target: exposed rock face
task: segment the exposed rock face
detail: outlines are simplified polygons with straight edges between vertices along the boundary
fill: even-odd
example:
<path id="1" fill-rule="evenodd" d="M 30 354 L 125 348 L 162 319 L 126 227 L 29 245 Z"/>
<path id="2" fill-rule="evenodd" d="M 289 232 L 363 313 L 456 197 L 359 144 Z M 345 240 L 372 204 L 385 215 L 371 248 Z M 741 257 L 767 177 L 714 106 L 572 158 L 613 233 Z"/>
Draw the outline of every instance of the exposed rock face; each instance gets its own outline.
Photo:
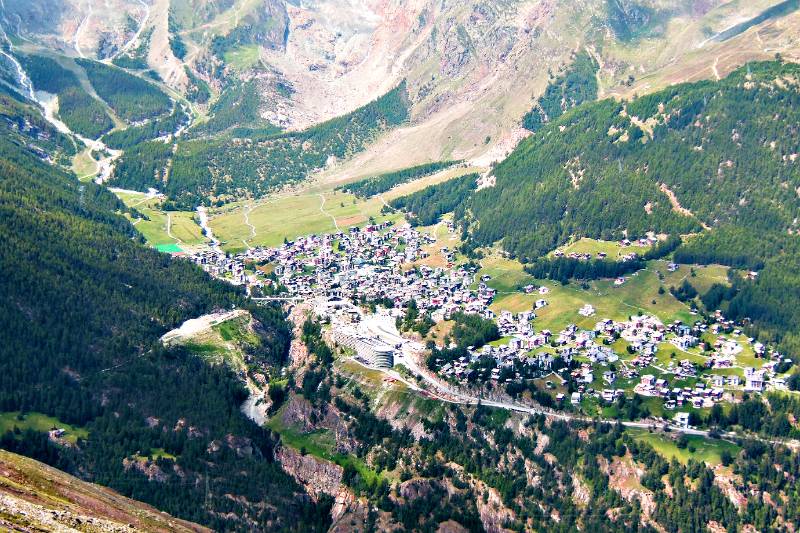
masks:
<path id="1" fill-rule="evenodd" d="M 389 421 L 394 428 L 400 430 L 408 428 L 413 436 L 417 439 L 430 436 L 421 420 L 422 418 L 413 406 L 408 406 L 395 402 L 386 402 L 379 405 L 376 412 L 376 415 Z"/>
<path id="2" fill-rule="evenodd" d="M 435 481 L 427 479 L 410 479 L 400 484 L 398 488 L 398 494 L 406 500 L 413 500 L 421 498 L 427 498 L 433 490 L 433 485 Z"/>
<path id="3" fill-rule="evenodd" d="M 293 337 L 290 345 L 289 354 L 289 368 L 293 370 L 299 370 L 308 365 L 310 356 L 307 348 L 301 339 L 303 323 L 310 312 L 308 305 L 303 304 L 292 307 L 288 318 L 293 325 Z M 304 372 L 298 371 L 295 382 L 297 386 L 301 386 Z"/>
<path id="4" fill-rule="evenodd" d="M 605 458 L 599 456 L 598 461 L 602 470 L 609 475 L 609 487 L 618 491 L 623 498 L 629 501 L 639 500 L 643 513 L 648 518 L 655 510 L 656 505 L 652 491 L 641 485 L 640 480 L 646 470 L 640 465 L 638 465 L 629 454 L 622 458 L 614 457 L 613 461 L 609 464 Z"/>
<path id="5" fill-rule="evenodd" d="M 323 493 L 334 497 L 334 503 L 331 509 L 332 525 L 328 532 L 349 533 L 355 531 L 362 531 L 370 509 L 370 505 L 366 500 L 358 498 L 342 483 L 343 468 L 331 462 L 320 459 L 310 455 L 303 455 L 291 448 L 280 446 L 275 451 L 275 458 L 281 465 L 283 469 L 305 488 L 312 498 L 317 499 Z M 393 531 L 396 525 L 392 523 L 388 513 L 378 512 L 379 531 Z"/>
<path id="6" fill-rule="evenodd" d="M 412 124 L 385 135 L 371 150 L 351 160 L 326 167 L 324 177 L 334 181 L 438 159 L 466 159 L 483 168 L 505 156 L 528 133 L 520 128 L 520 119 L 548 83 L 549 74 L 557 72 L 578 49 L 589 49 L 600 65 L 601 94 L 624 95 L 651 90 L 648 73 L 667 71 L 671 81 L 687 81 L 684 62 L 693 63 L 690 70 L 708 71 L 704 46 L 710 32 L 718 32 L 761 11 L 760 2 L 743 3 L 735 9 L 725 9 L 726 0 L 697 0 L 619 1 L 612 10 L 607 0 L 179 0 L 155 0 L 87 2 L 83 0 L 6 0 L 7 25 L 22 35 L 57 49 L 75 51 L 94 57 L 110 57 L 134 37 L 137 24 L 144 20 L 153 32 L 148 61 L 166 83 L 179 91 L 188 86 L 184 66 L 191 67 L 217 90 L 222 89 L 228 79 L 256 79 L 262 95 L 260 112 L 266 120 L 289 129 L 300 129 L 346 113 L 374 99 L 406 80 L 412 106 Z M 258 60 L 252 66 L 226 65 L 211 50 L 214 39 L 222 37 L 235 47 L 258 45 Z M 177 21 L 188 51 L 183 61 L 175 58 L 169 47 L 168 12 L 174 3 L 184 15 Z M 799 47 L 787 29 L 762 33 L 763 48 L 793 54 Z M 654 40 L 650 49 L 632 50 L 633 36 L 643 31 Z M 762 47 L 751 47 L 740 61 L 765 57 Z"/>
<path id="7" fill-rule="evenodd" d="M 315 498 L 322 494 L 327 494 L 335 497 L 340 493 L 343 471 L 342 467 L 330 462 L 322 460 L 310 455 L 303 455 L 291 448 L 280 446 L 275 451 L 275 459 L 280 463 L 284 470 L 295 478 Z"/>
<path id="8" fill-rule="evenodd" d="M 244 28 L 247 35 L 245 40 L 254 44 L 258 44 L 270 49 L 284 51 L 289 31 L 289 19 L 285 3 L 280 0 L 261 0 L 258 6 L 241 19 L 239 28 Z"/>
<path id="9" fill-rule="evenodd" d="M 123 466 L 126 471 L 133 469 L 137 470 L 146 476 L 149 481 L 155 481 L 161 483 L 165 482 L 167 479 L 167 475 L 154 463 L 147 460 L 141 460 L 125 458 L 123 461 Z"/>
<path id="10" fill-rule="evenodd" d="M 503 504 L 502 499 L 498 491 L 485 485 L 481 482 L 475 483 L 476 503 L 481 521 L 485 530 L 489 533 L 499 533 L 509 531 L 502 525 L 514 519 L 514 513 Z M 488 492 L 488 499 L 485 504 L 481 496 L 484 492 Z"/>
<path id="11" fill-rule="evenodd" d="M 251 439 L 230 434 L 225 437 L 226 445 L 240 457 L 250 457 L 256 454 L 260 455 L 257 450 L 254 449 Z"/>
<path id="12" fill-rule="evenodd" d="M 742 486 L 741 476 L 733 474 L 730 468 L 718 464 L 714 469 L 714 482 L 738 509 L 742 509 L 747 503 L 747 498 L 740 491 L 737 487 Z"/>
<path id="13" fill-rule="evenodd" d="M 449 521 L 442 522 L 437 529 L 437 533 L 467 533 L 469 530 L 457 522 L 451 520 L 447 520 Z"/>
<path id="14" fill-rule="evenodd" d="M 34 38 L 42 41 L 56 50 L 69 50 L 88 57 L 106 58 L 112 56 L 130 39 L 134 36 L 136 29 L 128 23 L 129 18 L 134 21 L 143 21 L 146 10 L 142 3 L 123 0 L 108 0 L 102 3 L 93 2 L 89 3 L 78 0 L 8 0 L 4 2 L 5 9 L 3 15 L 15 32 L 27 38 Z"/>
<path id="15" fill-rule="evenodd" d="M 390 533 L 396 531 L 404 531 L 401 526 L 393 522 L 389 513 L 370 508 L 369 504 L 363 499 L 358 499 L 346 489 L 342 489 L 336 497 L 331 513 L 333 522 L 327 533 L 348 533 L 374 531 Z M 367 524 L 370 511 L 376 514 L 375 527 L 367 531 L 365 525 Z"/>
<path id="16" fill-rule="evenodd" d="M 514 513 L 505 506 L 499 493 L 496 489 L 491 488 L 481 481 L 467 475 L 466 480 L 475 495 L 475 503 L 484 529 L 489 533 L 504 533 L 509 531 L 502 525 L 514 519 Z M 451 494 L 459 491 L 449 481 L 443 484 L 436 480 L 414 478 L 401 483 L 397 490 L 398 497 L 407 502 L 422 498 L 428 498 L 435 489 L 441 486 Z M 440 531 L 461 531 L 461 525 L 453 521 L 448 521 L 440 525 Z M 464 471 L 460 466 L 452 463 L 447 465 L 458 471 Z M 488 496 L 485 503 L 483 497 L 484 493 Z"/>
<path id="17" fill-rule="evenodd" d="M 282 423 L 287 426 L 295 427 L 302 432 L 309 432 L 319 429 L 328 429 L 334 434 L 336 442 L 336 450 L 341 453 L 348 453 L 353 451 L 357 443 L 348 435 L 346 422 L 340 416 L 338 410 L 332 406 L 328 406 L 324 415 L 320 414 L 318 410 L 305 399 L 292 393 L 283 411 L 282 418 Z"/>
<path id="18" fill-rule="evenodd" d="M 573 491 L 572 499 L 577 504 L 581 506 L 587 505 L 591 499 L 591 493 L 589 488 L 586 484 L 578 475 L 572 477 Z"/>

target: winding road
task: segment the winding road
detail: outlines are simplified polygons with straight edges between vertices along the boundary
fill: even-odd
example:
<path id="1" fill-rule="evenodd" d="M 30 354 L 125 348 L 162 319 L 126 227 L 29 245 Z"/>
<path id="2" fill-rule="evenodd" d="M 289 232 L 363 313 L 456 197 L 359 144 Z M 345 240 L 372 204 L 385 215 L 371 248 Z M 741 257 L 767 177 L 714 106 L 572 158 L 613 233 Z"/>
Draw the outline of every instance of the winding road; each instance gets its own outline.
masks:
<path id="1" fill-rule="evenodd" d="M 93 5 L 89 4 L 87 13 L 84 19 L 80 23 L 76 30 L 73 38 L 73 42 L 74 48 L 77 53 L 81 58 L 85 58 L 84 54 L 80 47 L 79 41 L 80 35 L 84 29 L 87 24 L 92 13 L 92 6 Z"/>
<path id="2" fill-rule="evenodd" d="M 321 204 L 319 209 L 322 214 L 330 217 L 334 225 L 337 232 L 341 230 L 339 226 L 335 217 L 330 213 L 325 210 L 324 207 L 326 200 L 325 196 L 320 192 L 319 196 L 321 200 Z"/>
<path id="3" fill-rule="evenodd" d="M 364 316 L 364 322 L 369 331 L 392 345 L 402 345 L 402 354 L 396 359 L 395 364 L 402 364 L 414 375 L 421 379 L 429 388 L 422 388 L 409 382 L 393 370 L 379 369 L 391 377 L 401 381 L 413 390 L 430 395 L 442 401 L 464 405 L 481 405 L 534 415 L 544 415 L 552 419 L 567 421 L 596 422 L 612 424 L 618 423 L 629 428 L 647 429 L 655 427 L 663 427 L 675 432 L 707 437 L 711 434 L 709 430 L 682 427 L 655 420 L 639 422 L 597 418 L 546 409 L 540 406 L 533 406 L 477 397 L 452 388 L 419 363 L 422 347 L 420 343 L 406 339 L 399 334 L 390 319 L 380 315 Z M 794 440 L 768 439 L 751 435 L 741 435 L 734 432 L 720 433 L 720 437 L 725 439 L 742 438 L 753 439 L 772 444 L 782 444 L 794 449 L 800 449 L 800 441 Z"/>
<path id="4" fill-rule="evenodd" d="M 133 45 L 139 38 L 145 27 L 150 16 L 150 7 L 142 0 L 138 0 L 141 5 L 145 10 L 145 14 L 140 24 L 138 29 L 129 41 L 122 46 L 113 56 L 115 58 L 129 50 Z"/>
<path id="5" fill-rule="evenodd" d="M 251 233 L 249 239 L 242 239 L 243 244 L 250 250 L 251 247 L 248 241 L 250 241 L 256 237 L 256 229 L 254 225 L 249 221 L 249 216 L 253 209 L 252 203 L 250 204 L 244 209 L 243 214 L 244 222 L 250 229 Z"/>

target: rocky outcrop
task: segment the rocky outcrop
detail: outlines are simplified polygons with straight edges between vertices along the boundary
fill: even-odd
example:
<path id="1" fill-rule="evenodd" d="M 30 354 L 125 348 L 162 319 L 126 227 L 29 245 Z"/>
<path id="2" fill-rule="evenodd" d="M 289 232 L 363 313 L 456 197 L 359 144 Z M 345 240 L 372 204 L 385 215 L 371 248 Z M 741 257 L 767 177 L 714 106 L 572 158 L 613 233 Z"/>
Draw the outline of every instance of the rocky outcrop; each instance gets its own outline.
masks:
<path id="1" fill-rule="evenodd" d="M 275 451 L 275 459 L 281 464 L 282 468 L 304 486 L 311 496 L 315 498 L 322 494 L 338 497 L 342 488 L 342 482 L 343 468 L 331 462 L 323 460 L 308 454 L 304 455 L 290 447 L 280 446 Z"/>
<path id="2" fill-rule="evenodd" d="M 501 496 L 497 490 L 488 486 L 481 482 L 475 483 L 475 492 L 479 497 L 476 498 L 476 503 L 481 521 L 485 530 L 489 533 L 503 533 L 510 531 L 503 526 L 514 519 L 514 513 L 503 504 Z M 489 494 L 485 503 L 481 494 Z"/>
<path id="3" fill-rule="evenodd" d="M 307 454 L 303 454 L 289 447 L 279 446 L 275 451 L 275 459 L 287 473 L 291 475 L 307 492 L 314 500 L 318 499 L 320 495 L 325 494 L 334 497 L 334 503 L 331 509 L 332 524 L 329 533 L 350 533 L 354 531 L 362 531 L 370 510 L 370 505 L 366 500 L 358 498 L 342 483 L 343 468 L 331 462 Z M 377 530 L 384 531 L 394 531 L 394 526 L 388 513 L 378 512 L 378 523 L 382 525 Z"/>
<path id="4" fill-rule="evenodd" d="M 230 434 L 225 437 L 225 444 L 240 457 L 251 457 L 257 454 L 259 455 L 253 446 L 251 439 Z"/>
<path id="5" fill-rule="evenodd" d="M 448 520 L 441 523 L 437 529 L 437 533 L 468 533 L 469 530 L 457 522 L 453 520 Z"/>
<path id="6" fill-rule="evenodd" d="M 304 373 L 303 369 L 309 364 L 310 355 L 306 345 L 301 341 L 302 331 L 302 327 L 310 311 L 308 305 L 304 304 L 300 304 L 292 307 L 289 314 L 288 319 L 293 325 L 293 335 L 290 346 L 289 353 L 289 368 L 296 371 L 296 377 L 295 382 L 298 387 L 302 385 L 302 381 Z"/>
<path id="7" fill-rule="evenodd" d="M 284 51 L 289 33 L 289 20 L 285 3 L 281 0 L 262 0 L 255 8 L 240 19 L 240 23 L 237 30 L 241 35 L 238 40 L 244 44 L 258 44 L 276 50 Z"/>
<path id="8" fill-rule="evenodd" d="M 449 463 L 448 466 L 461 475 L 475 495 L 475 501 L 481 522 L 484 529 L 487 533 L 505 533 L 511 531 L 504 527 L 504 524 L 511 522 L 515 519 L 515 515 L 513 511 L 506 507 L 499 492 L 482 481 L 464 473 L 463 467 L 455 463 Z M 449 493 L 454 491 L 454 487 L 449 484 L 448 489 Z"/>
<path id="9" fill-rule="evenodd" d="M 177 432 L 187 430 L 187 435 L 191 438 L 198 438 L 204 435 L 202 431 L 196 427 L 188 424 L 187 420 L 184 418 L 179 418 L 176 424 L 172 430 Z"/>
<path id="10" fill-rule="evenodd" d="M 591 499 L 591 491 L 584 481 L 577 475 L 573 475 L 572 480 L 573 487 L 572 500 L 578 505 L 582 507 L 588 504 Z"/>
<path id="11" fill-rule="evenodd" d="M 347 425 L 336 408 L 331 405 L 328 406 L 323 414 L 303 397 L 291 393 L 290 397 L 283 409 L 281 421 L 284 426 L 292 427 L 303 433 L 307 433 L 321 429 L 326 429 L 332 432 L 335 438 L 337 452 L 344 453 L 349 453 L 356 449 L 357 444 L 355 440 L 349 437 Z"/>
<path id="12" fill-rule="evenodd" d="M 747 504 L 747 498 L 739 489 L 742 485 L 742 480 L 740 475 L 733 474 L 730 467 L 726 467 L 718 464 L 714 469 L 714 483 L 729 499 L 738 509 L 744 508 Z"/>
<path id="13" fill-rule="evenodd" d="M 428 479 L 410 479 L 400 484 L 397 493 L 403 498 L 408 501 L 429 497 L 434 490 L 434 484 L 439 484 L 436 481 Z"/>
<path id="14" fill-rule="evenodd" d="M 645 471 L 644 467 L 635 462 L 629 453 L 624 457 L 614 457 L 610 463 L 603 457 L 597 458 L 601 468 L 609 477 L 609 487 L 619 492 L 622 497 L 628 501 L 639 500 L 644 515 L 649 518 L 655 510 L 656 505 L 653 493 L 639 482 Z"/>
<path id="15" fill-rule="evenodd" d="M 136 470 L 138 471 L 148 478 L 149 481 L 153 481 L 163 483 L 167 481 L 167 476 L 161 468 L 157 465 L 149 460 L 136 457 L 132 458 L 123 458 L 123 467 L 125 471 Z"/>
<path id="16" fill-rule="evenodd" d="M 402 527 L 391 520 L 391 514 L 371 507 L 366 500 L 357 498 L 344 488 L 337 496 L 331 513 L 333 522 L 327 533 L 347 533 L 377 531 L 388 533 L 405 531 Z M 370 511 L 375 519 L 375 526 L 369 530 L 365 527 L 369 522 Z"/>

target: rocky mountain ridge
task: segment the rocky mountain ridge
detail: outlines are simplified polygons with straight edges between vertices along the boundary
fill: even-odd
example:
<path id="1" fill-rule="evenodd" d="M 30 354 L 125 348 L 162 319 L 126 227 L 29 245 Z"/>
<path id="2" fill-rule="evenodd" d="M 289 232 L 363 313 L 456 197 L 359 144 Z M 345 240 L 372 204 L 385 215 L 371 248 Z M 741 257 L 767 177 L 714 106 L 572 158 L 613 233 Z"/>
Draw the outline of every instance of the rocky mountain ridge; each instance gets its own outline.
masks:
<path id="1" fill-rule="evenodd" d="M 284 129 L 297 130 L 346 113 L 370 101 L 406 80 L 412 105 L 410 125 L 388 134 L 354 164 L 339 165 L 330 175 L 400 167 L 426 160 L 466 158 L 484 166 L 505 156 L 525 134 L 519 121 L 553 76 L 569 62 L 575 51 L 588 50 L 601 66 L 598 78 L 601 94 L 622 96 L 650 91 L 678 81 L 722 76 L 748 59 L 764 59 L 778 53 L 795 56 L 797 13 L 790 8 L 772 12 L 779 1 L 667 0 L 447 0 L 350 0 L 344 3 L 331 0 L 229 0 L 221 3 L 204 0 L 143 0 L 131 4 L 110 0 L 101 5 L 77 0 L 49 0 L 46 4 L 7 0 L 3 7 L 5 28 L 18 36 L 30 50 L 42 46 L 67 54 L 110 60 L 126 49 L 147 47 L 146 61 L 166 85 L 179 92 L 188 90 L 187 71 L 205 80 L 216 92 L 250 79 L 258 80 L 261 118 Z M 60 13 L 55 17 L 42 16 L 47 10 Z M 755 36 L 759 46 L 749 46 Z"/>

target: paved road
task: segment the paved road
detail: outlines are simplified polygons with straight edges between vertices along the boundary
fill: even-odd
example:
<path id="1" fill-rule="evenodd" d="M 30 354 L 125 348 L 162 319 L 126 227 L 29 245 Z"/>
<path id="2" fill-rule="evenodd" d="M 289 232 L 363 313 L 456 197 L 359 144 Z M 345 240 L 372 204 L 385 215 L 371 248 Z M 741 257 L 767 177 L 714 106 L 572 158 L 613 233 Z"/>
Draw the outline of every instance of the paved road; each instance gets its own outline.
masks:
<path id="1" fill-rule="evenodd" d="M 570 413 L 554 411 L 538 406 L 531 406 L 476 397 L 454 389 L 419 364 L 422 347 L 420 343 L 403 338 L 396 329 L 391 318 L 387 316 L 373 315 L 363 319 L 368 330 L 392 345 L 402 344 L 402 354 L 396 359 L 396 364 L 402 364 L 414 375 L 423 380 L 431 389 L 421 389 L 404 379 L 399 378 L 414 390 L 423 391 L 443 401 L 465 405 L 484 405 L 533 415 L 542 414 L 553 419 L 568 421 L 596 422 L 598 421 L 610 424 L 621 423 L 624 427 L 646 429 L 653 427 L 665 427 L 662 421 L 624 421 L 613 419 L 598 419 Z M 708 437 L 711 431 L 698 429 L 681 427 L 669 424 L 668 428 L 675 432 Z M 745 436 L 750 438 L 773 444 L 782 444 L 796 449 L 800 447 L 800 441 L 790 440 L 766 439 L 755 436 Z M 739 438 L 746 437 L 732 432 L 719 434 L 723 438 Z M 397 380 L 399 374 L 393 371 L 386 371 Z"/>

